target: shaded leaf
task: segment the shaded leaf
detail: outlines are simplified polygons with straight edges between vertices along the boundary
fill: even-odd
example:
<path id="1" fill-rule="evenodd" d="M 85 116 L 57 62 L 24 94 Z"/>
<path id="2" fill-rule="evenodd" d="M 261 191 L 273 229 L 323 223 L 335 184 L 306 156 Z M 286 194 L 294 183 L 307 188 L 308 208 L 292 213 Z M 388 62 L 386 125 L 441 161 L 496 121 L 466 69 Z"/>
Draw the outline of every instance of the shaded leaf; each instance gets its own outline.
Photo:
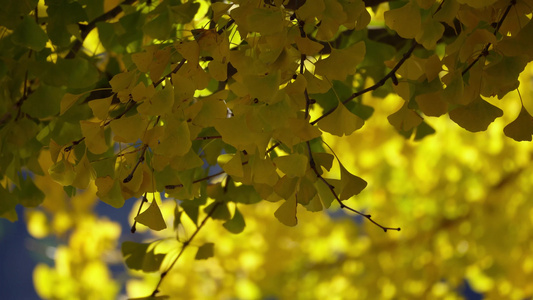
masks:
<path id="1" fill-rule="evenodd" d="M 223 224 L 224 228 L 225 228 L 232 233 L 236 234 L 241 233 L 244 229 L 246 225 L 243 217 L 237 207 L 235 207 L 235 212 L 233 218 L 227 221 Z"/>
<path id="2" fill-rule="evenodd" d="M 504 131 L 505 135 L 517 141 L 532 141 L 533 129 L 533 118 L 527 111 L 523 105 L 517 118 L 506 126 L 505 125 Z"/>
<path id="3" fill-rule="evenodd" d="M 199 247 L 195 257 L 196 260 L 202 260 L 207 259 L 214 256 L 214 243 L 206 243 Z"/>
<path id="4" fill-rule="evenodd" d="M 467 106 L 461 106 L 449 112 L 450 119 L 451 119 L 460 126 L 472 132 L 484 131 L 495 119 L 503 115 L 503 111 L 497 107 L 492 105 L 480 97 L 479 97 Z"/>
<path id="5" fill-rule="evenodd" d="M 296 216 L 297 208 L 297 204 L 296 197 L 293 196 L 288 199 L 284 201 L 282 205 L 276 210 L 274 214 L 277 219 L 283 224 L 287 226 L 292 226 L 290 227 L 296 226 L 298 221 Z"/>

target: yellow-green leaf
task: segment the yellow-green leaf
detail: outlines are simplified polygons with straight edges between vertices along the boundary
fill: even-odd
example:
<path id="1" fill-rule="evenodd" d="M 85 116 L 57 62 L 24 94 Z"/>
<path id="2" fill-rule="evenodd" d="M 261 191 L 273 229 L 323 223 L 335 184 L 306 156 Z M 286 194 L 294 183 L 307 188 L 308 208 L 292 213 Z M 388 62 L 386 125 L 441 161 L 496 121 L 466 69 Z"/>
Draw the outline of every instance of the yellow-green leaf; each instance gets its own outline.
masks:
<path id="1" fill-rule="evenodd" d="M 364 125 L 364 121 L 358 116 L 352 113 L 341 103 L 339 103 L 333 112 L 329 115 L 319 121 L 318 125 L 322 130 L 337 136 L 350 135 L 356 130 L 360 129 Z"/>
<path id="2" fill-rule="evenodd" d="M 104 129 L 99 122 L 80 121 L 81 129 L 82 133 L 85 138 L 85 142 L 87 147 L 92 153 L 96 154 L 100 154 L 106 152 L 109 148 L 106 142 L 104 133 Z"/>
<path id="3" fill-rule="evenodd" d="M 296 226 L 298 221 L 296 216 L 297 210 L 297 205 L 296 198 L 293 196 L 288 199 L 276 210 L 274 214 L 277 219 L 283 224 L 287 226 L 292 226 L 290 227 Z"/>
<path id="4" fill-rule="evenodd" d="M 101 177 L 95 179 L 95 183 L 98 189 L 97 194 L 96 194 L 100 199 L 102 201 L 116 208 L 119 208 L 123 206 L 125 201 L 121 193 L 120 185 L 118 181 L 119 180 L 115 180 L 109 176 Z"/>
<path id="5" fill-rule="evenodd" d="M 167 228 L 166 224 L 158 205 L 154 198 L 154 200 L 149 207 L 145 211 L 138 215 L 135 219 L 137 222 L 146 226 L 153 230 L 159 231 Z"/>
<path id="6" fill-rule="evenodd" d="M 388 120 L 390 124 L 394 126 L 398 131 L 408 131 L 419 125 L 424 119 L 414 111 L 408 108 L 406 103 L 396 112 L 388 116 Z"/>
<path id="7" fill-rule="evenodd" d="M 48 169 L 48 173 L 49 173 L 52 179 L 63 186 L 71 185 L 74 180 L 75 176 L 74 166 L 69 162 L 64 159 L 54 164 Z"/>
<path id="8" fill-rule="evenodd" d="M 241 156 L 238 152 L 237 154 L 223 154 L 219 156 L 217 160 L 219 165 L 220 165 L 227 174 L 231 176 L 242 177 L 244 176 L 244 173 L 242 163 Z"/>
<path id="9" fill-rule="evenodd" d="M 144 101 L 137 109 L 139 113 L 150 116 L 160 116 L 171 112 L 171 109 L 174 103 L 174 89 L 169 80 L 167 80 L 166 84 L 164 89 L 156 92 L 151 99 Z"/>
<path id="10" fill-rule="evenodd" d="M 66 93 L 63 97 L 60 103 L 60 115 L 62 115 L 74 105 L 83 94 L 73 95 L 75 94 Z"/>
<path id="11" fill-rule="evenodd" d="M 304 155 L 300 154 L 289 154 L 291 155 L 282 156 L 274 158 L 273 160 L 277 168 L 285 174 L 290 177 L 301 177 L 305 175 L 307 169 L 308 163 L 308 157 Z"/>
<path id="12" fill-rule="evenodd" d="M 238 209 L 239 208 L 235 207 L 235 212 L 232 219 L 231 219 L 227 221 L 223 224 L 224 228 L 225 228 L 232 233 L 237 234 L 242 232 L 246 226 L 245 221 L 242 215 Z"/>
<path id="13" fill-rule="evenodd" d="M 142 138 L 146 130 L 147 130 L 148 120 L 139 114 L 136 114 L 130 117 L 123 117 L 119 119 L 114 120 L 109 124 L 114 134 L 113 140 L 125 143 L 133 143 Z"/>
<path id="14" fill-rule="evenodd" d="M 503 115 L 503 111 L 497 107 L 492 105 L 480 97 L 479 97 L 467 106 L 461 106 L 449 112 L 450 119 L 451 119 L 460 126 L 472 132 L 484 131 L 495 119 Z"/>
<path id="15" fill-rule="evenodd" d="M 388 27 L 395 31 L 403 38 L 407 39 L 411 39 L 415 38 L 418 34 L 421 28 L 421 19 L 420 10 L 414 2 L 410 1 L 405 5 L 399 8 L 387 11 L 384 13 L 385 23 Z"/>
<path id="16" fill-rule="evenodd" d="M 343 49 L 336 49 L 332 48 L 330 56 L 325 59 L 318 61 L 315 65 L 315 73 L 324 76 L 329 80 L 345 80 L 347 76 L 355 73 L 358 64 L 362 62 L 365 56 L 366 51 L 365 42 L 360 42 Z"/>
<path id="17" fill-rule="evenodd" d="M 88 102 L 88 104 L 92 111 L 94 116 L 101 120 L 105 120 L 107 118 L 109 110 L 112 100 L 113 96 L 111 96 L 106 98 L 93 100 Z"/>
<path id="18" fill-rule="evenodd" d="M 75 177 L 71 185 L 77 188 L 82 189 L 86 189 L 91 181 L 96 177 L 96 172 L 92 167 L 86 155 L 85 154 L 75 167 Z"/>

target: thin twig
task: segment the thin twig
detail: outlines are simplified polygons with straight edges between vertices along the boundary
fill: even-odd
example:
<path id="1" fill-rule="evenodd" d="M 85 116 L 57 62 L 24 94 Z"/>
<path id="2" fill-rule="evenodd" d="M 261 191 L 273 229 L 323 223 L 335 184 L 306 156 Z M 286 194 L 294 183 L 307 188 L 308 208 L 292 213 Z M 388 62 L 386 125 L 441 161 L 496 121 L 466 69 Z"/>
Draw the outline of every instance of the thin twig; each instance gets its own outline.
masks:
<path id="1" fill-rule="evenodd" d="M 362 216 L 366 218 L 374 224 L 382 229 L 386 232 L 389 230 L 393 230 L 400 231 L 400 228 L 387 227 L 383 226 L 372 219 L 370 214 L 365 214 L 346 205 L 340 199 L 334 189 L 334 186 L 328 183 L 326 179 L 320 174 L 318 170 L 312 154 L 310 143 L 308 140 L 306 143 L 307 145 L 309 157 L 310 166 L 318 178 L 327 186 L 342 209 L 346 209 Z"/>
<path id="2" fill-rule="evenodd" d="M 493 43 L 487 43 L 480 53 L 479 54 L 462 72 L 462 76 L 464 76 L 480 59 L 488 54 L 489 49 L 492 44 Z M 508 14 L 511 8 L 516 4 L 516 0 L 511 0 L 500 20 L 497 24 L 493 33 L 495 35 L 497 34 Z"/>
<path id="3" fill-rule="evenodd" d="M 141 154 L 137 161 L 136 165 L 134 167 L 130 173 L 125 179 L 124 177 L 123 183 L 127 183 L 132 180 L 133 177 L 136 170 L 140 164 L 142 162 L 145 160 L 145 156 L 146 150 L 148 147 L 147 143 L 146 145 L 145 143 L 142 148 Z"/>
<path id="4" fill-rule="evenodd" d="M 225 171 L 221 171 L 214 174 L 210 175 L 209 175 L 205 177 L 197 179 L 192 182 L 193 184 L 196 183 L 208 180 L 212 178 L 216 177 L 225 173 Z M 166 184 L 165 189 L 173 189 L 183 187 L 183 184 L 176 184 L 174 185 L 167 185 Z M 248 162 L 244 162 L 243 164 L 247 163 Z"/>
<path id="5" fill-rule="evenodd" d="M 395 74 L 397 71 L 405 62 L 411 55 L 414 50 L 418 44 L 413 40 L 413 44 L 409 50 L 404 54 L 402 58 L 391 71 L 375 84 L 358 92 L 354 93 L 349 97 L 346 100 L 342 101 L 342 104 L 345 104 L 354 99 L 368 92 L 373 91 L 385 84 L 387 80 L 396 76 Z M 334 107 L 315 120 L 310 123 L 312 125 L 316 124 L 319 121 L 332 113 L 338 107 Z"/>
<path id="6" fill-rule="evenodd" d="M 139 206 L 138 213 L 137 211 L 137 216 L 139 216 L 139 215 L 144 203 L 148 201 L 146 196 L 147 194 L 146 192 L 143 196 L 143 198 L 140 205 Z M 134 221 L 133 224 L 131 228 L 131 233 L 135 233 L 136 231 L 136 224 L 137 222 L 134 217 Z"/>
<path id="7" fill-rule="evenodd" d="M 161 273 L 160 279 L 159 280 L 154 290 L 151 295 L 151 297 L 155 297 L 158 292 L 159 292 L 159 288 L 162 282 L 168 273 L 174 266 L 178 260 L 184 252 L 188 245 L 189 246 L 191 242 L 206 223 L 209 218 L 213 215 L 215 211 L 222 202 L 216 202 L 212 209 L 211 210 L 202 221 L 188 240 L 183 243 L 183 246 L 177 256 L 172 262 L 165 272 Z"/>
<path id="8" fill-rule="evenodd" d="M 182 59 L 176 67 L 169 73 L 160 79 L 156 82 L 153 83 L 153 86 L 156 87 L 163 82 L 166 78 L 170 78 L 171 75 L 179 71 L 179 69 L 183 66 L 186 61 L 186 59 Z"/>

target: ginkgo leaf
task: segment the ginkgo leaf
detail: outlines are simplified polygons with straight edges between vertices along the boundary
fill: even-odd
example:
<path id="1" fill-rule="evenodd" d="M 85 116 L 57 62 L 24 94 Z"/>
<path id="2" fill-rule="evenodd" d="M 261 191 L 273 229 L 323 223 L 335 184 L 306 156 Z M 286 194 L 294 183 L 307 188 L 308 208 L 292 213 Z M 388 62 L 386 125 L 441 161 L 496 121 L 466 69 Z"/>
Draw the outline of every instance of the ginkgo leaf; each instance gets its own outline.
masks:
<path id="1" fill-rule="evenodd" d="M 265 75 L 248 75 L 243 78 L 243 83 L 248 89 L 249 94 L 252 98 L 256 98 L 260 101 L 266 102 L 268 103 L 272 102 L 273 97 L 275 93 L 279 91 L 280 77 L 280 72 L 275 72 Z"/>
<path id="2" fill-rule="evenodd" d="M 316 38 L 319 40 L 331 40 L 337 34 L 340 25 L 344 24 L 347 20 L 347 15 L 342 6 L 338 1 L 332 0 L 324 0 L 325 8 L 322 14 L 321 23 L 316 34 Z"/>
<path id="3" fill-rule="evenodd" d="M 402 37 L 406 39 L 413 39 L 418 35 L 421 28 L 422 21 L 421 20 L 420 10 L 417 6 L 414 1 L 409 1 L 407 4 L 399 8 L 387 11 L 384 12 L 385 23 L 388 27 L 395 31 Z"/>
<path id="4" fill-rule="evenodd" d="M 164 89 L 156 92 L 150 100 L 145 100 L 137 109 L 139 113 L 150 116 L 158 116 L 166 114 L 171 112 L 171 109 L 174 103 L 174 89 L 169 80 L 167 82 Z"/>
<path id="5" fill-rule="evenodd" d="M 144 243 L 139 243 L 128 241 L 122 243 L 121 250 L 125 262 L 129 269 L 137 270 L 141 270 L 144 272 L 154 272 L 159 271 L 162 262 L 166 255 L 167 254 L 155 254 L 152 244 Z"/>
<path id="6" fill-rule="evenodd" d="M 80 98 L 84 94 L 73 95 L 75 94 L 66 93 L 63 97 L 60 103 L 60 115 L 62 115 L 74 105 Z"/>
<path id="7" fill-rule="evenodd" d="M 86 189 L 91 181 L 96 177 L 96 173 L 88 159 L 86 154 L 82 158 L 75 167 L 75 171 L 76 175 L 71 185 L 77 188 L 82 189 Z"/>
<path id="8" fill-rule="evenodd" d="M 211 204 L 204 208 L 204 211 L 209 214 L 210 212 L 212 220 L 213 219 L 220 220 L 228 220 L 232 217 L 226 203 L 216 202 L 211 203 Z"/>
<path id="9" fill-rule="evenodd" d="M 123 206 L 125 201 L 121 193 L 120 185 L 118 181 L 119 180 L 115 180 L 109 176 L 99 177 L 95 179 L 95 183 L 98 189 L 96 195 L 104 202 L 116 208 L 119 208 Z"/>
<path id="10" fill-rule="evenodd" d="M 40 51 L 45 48 L 48 37 L 42 28 L 36 23 L 35 19 L 30 16 L 25 16 L 20 24 L 15 29 L 11 35 L 11 39 L 13 43 L 21 46 L 29 48 L 35 51 Z"/>
<path id="11" fill-rule="evenodd" d="M 405 103 L 398 111 L 388 116 L 388 120 L 390 124 L 394 126 L 398 131 L 408 131 L 414 128 L 420 124 L 423 120 L 423 118 L 415 112 L 407 107 L 407 103 Z"/>
<path id="12" fill-rule="evenodd" d="M 195 257 L 196 260 L 202 260 L 207 259 L 214 256 L 214 243 L 206 243 L 199 247 Z"/>
<path id="13" fill-rule="evenodd" d="M 205 163 L 192 148 L 191 148 L 188 153 L 183 156 L 175 156 L 170 162 L 170 166 L 174 169 L 178 171 L 188 170 L 191 169 L 195 168 L 200 167 Z"/>
<path id="14" fill-rule="evenodd" d="M 274 158 L 273 161 L 277 168 L 285 174 L 290 177 L 301 177 L 305 175 L 307 169 L 308 163 L 308 157 L 304 155 L 300 154 L 289 154 L 291 155 L 282 156 Z"/>
<path id="15" fill-rule="evenodd" d="M 326 7 L 324 1 L 325 0 L 306 0 L 304 4 L 300 7 L 298 9 L 298 17 L 302 20 L 307 20 L 307 19 L 316 17 L 322 15 L 322 13 L 325 9 Z"/>
<path id="16" fill-rule="evenodd" d="M 452 120 L 460 126 L 472 132 L 484 131 L 495 119 L 503 115 L 503 111 L 497 107 L 492 105 L 480 97 L 479 97 L 467 106 L 460 106 L 449 112 L 450 119 Z"/>
<path id="17" fill-rule="evenodd" d="M 223 154 L 219 156 L 217 160 L 219 165 L 220 165 L 227 174 L 231 176 L 242 177 L 244 176 L 244 174 L 241 157 L 239 153 L 235 154 Z"/>
<path id="18" fill-rule="evenodd" d="M 104 132 L 104 128 L 101 126 L 99 122 L 80 121 L 81 129 L 82 133 L 85 138 L 85 142 L 87 147 L 89 151 L 95 154 L 100 154 L 106 152 L 109 148 L 106 141 Z"/>
<path id="19" fill-rule="evenodd" d="M 209 73 L 213 78 L 214 79 L 218 81 L 225 81 L 227 78 L 227 62 L 225 63 L 220 61 L 214 60 L 210 62 L 208 67 Z"/>
<path id="20" fill-rule="evenodd" d="M 196 64 L 198 64 L 199 58 L 199 53 L 200 49 L 198 44 L 197 41 L 193 40 L 194 41 L 179 42 L 175 42 L 174 46 L 179 53 L 186 59 L 187 59 L 189 63 Z"/>
<path id="21" fill-rule="evenodd" d="M 131 58 L 137 67 L 138 70 L 142 72 L 148 72 L 153 59 L 153 51 L 146 51 L 142 52 L 131 54 Z"/>
<path id="22" fill-rule="evenodd" d="M 153 230 L 158 231 L 162 230 L 167 228 L 166 224 L 158 205 L 157 206 L 157 201 L 154 200 L 146 210 L 135 217 L 135 221 L 148 227 Z"/>
<path id="23" fill-rule="evenodd" d="M 288 199 L 293 195 L 296 190 L 298 182 L 298 177 L 290 177 L 286 175 L 281 178 L 278 181 L 274 186 L 273 188 L 275 193 L 284 199 Z"/>
<path id="24" fill-rule="evenodd" d="M 101 120 L 105 120 L 107 118 L 109 111 L 110 106 L 113 98 L 113 96 L 111 96 L 106 98 L 93 100 L 88 102 L 88 104 L 92 111 L 94 116 Z"/>
<path id="25" fill-rule="evenodd" d="M 309 204 L 312 199 L 317 195 L 317 191 L 313 183 L 308 178 L 304 177 L 303 176 L 300 180 L 300 181 L 296 195 L 297 202 L 303 205 L 305 205 Z"/>
<path id="26" fill-rule="evenodd" d="M 482 80 L 483 84 L 481 92 L 482 95 L 488 97 L 497 95 L 499 99 L 503 98 L 507 93 L 516 89 L 520 83 L 518 79 L 519 74 L 521 74 L 528 63 L 529 59 L 523 56 L 519 56 L 515 57 L 504 57 L 496 63 L 487 65 L 484 70 Z"/>
<path id="27" fill-rule="evenodd" d="M 427 18 L 423 23 L 421 27 L 422 30 L 418 32 L 415 38 L 417 42 L 423 45 L 426 49 L 430 50 L 435 49 L 437 43 L 441 38 L 444 32 L 445 28 L 440 22 L 436 21 L 432 18 Z"/>
<path id="28" fill-rule="evenodd" d="M 283 224 L 287 226 L 291 226 L 292 227 L 297 225 L 298 221 L 296 216 L 297 210 L 297 206 L 296 197 L 293 196 L 283 202 L 283 204 L 276 210 L 274 214 L 277 219 Z"/>
<path id="29" fill-rule="evenodd" d="M 137 102 L 142 102 L 150 99 L 155 95 L 156 91 L 154 85 L 150 84 L 151 85 L 146 86 L 144 82 L 139 82 L 131 91 L 131 95 L 133 100 Z"/>
<path id="30" fill-rule="evenodd" d="M 54 164 L 48 169 L 48 173 L 49 173 L 52 179 L 63 186 L 67 186 L 72 184 L 76 175 L 74 170 L 74 166 L 71 163 L 64 159 Z"/>
<path id="31" fill-rule="evenodd" d="M 114 120 L 109 124 L 115 136 L 112 138 L 116 141 L 126 143 L 132 143 L 142 138 L 144 133 L 147 128 L 148 120 L 144 117 L 139 114 L 136 114 L 130 117 L 123 117 L 119 119 Z"/>
<path id="32" fill-rule="evenodd" d="M 442 99 L 442 91 L 438 91 L 436 92 L 418 95 L 414 98 L 418 106 L 423 113 L 428 116 L 440 116 L 447 113 L 448 107 L 448 103 Z"/>
<path id="33" fill-rule="evenodd" d="M 52 161 L 55 163 L 56 163 L 60 152 L 61 152 L 62 146 L 58 145 L 53 139 L 50 139 L 49 148 L 50 153 Z"/>
<path id="34" fill-rule="evenodd" d="M 341 171 L 340 190 L 340 194 L 338 195 L 340 200 L 346 200 L 353 196 L 358 194 L 367 186 L 367 182 L 359 177 L 352 174 L 341 164 L 339 162 Z"/>
<path id="35" fill-rule="evenodd" d="M 322 130 L 327 132 L 341 137 L 345 135 L 350 135 L 356 130 L 360 129 L 364 125 L 364 121 L 358 116 L 349 111 L 342 103 L 339 103 L 333 112 L 329 115 L 319 121 L 318 125 Z"/>
<path id="36" fill-rule="evenodd" d="M 523 105 L 517 118 L 506 126 L 505 126 L 504 130 L 505 135 L 517 141 L 532 141 L 533 129 L 533 116 L 530 115 Z"/>
<path id="37" fill-rule="evenodd" d="M 230 232 L 236 234 L 241 233 L 244 229 L 246 225 L 243 217 L 237 207 L 235 207 L 235 212 L 232 219 L 229 220 L 224 223 L 223 222 L 224 229 L 225 228 Z"/>
<path id="38" fill-rule="evenodd" d="M 270 186 L 274 186 L 278 181 L 279 177 L 276 171 L 276 168 L 273 163 L 271 159 L 262 159 L 257 156 L 256 155 L 251 163 L 252 172 L 253 176 L 253 182 L 258 183 L 266 184 Z"/>
<path id="39" fill-rule="evenodd" d="M 165 131 L 163 136 L 160 141 L 160 143 L 153 148 L 154 153 L 160 155 L 172 157 L 177 155 L 178 156 L 183 156 L 188 152 L 192 145 L 188 123 L 184 121 L 179 122 L 174 119 L 168 119 L 165 127 Z"/>
<path id="40" fill-rule="evenodd" d="M 110 86 L 111 85 L 113 93 L 117 93 L 122 91 L 130 87 L 132 84 L 136 77 L 134 72 L 130 71 L 129 72 L 125 72 L 116 74 L 109 82 Z"/>
<path id="41" fill-rule="evenodd" d="M 330 80 L 345 80 L 347 76 L 355 73 L 358 64 L 363 61 L 366 51 L 365 42 L 359 42 L 343 49 L 336 49 L 332 48 L 330 56 L 315 63 L 315 73 L 325 77 Z"/>
<path id="42" fill-rule="evenodd" d="M 318 54 L 320 50 L 322 50 L 324 46 L 321 44 L 317 42 L 313 41 L 306 37 L 295 36 L 295 41 L 298 47 L 298 49 L 302 54 L 309 55 L 314 55 Z"/>
<path id="43" fill-rule="evenodd" d="M 246 16 L 248 25 L 251 31 L 258 32 L 262 35 L 269 35 L 274 34 L 283 30 L 284 26 L 284 20 L 283 15 L 281 10 L 271 10 L 255 8 Z"/>

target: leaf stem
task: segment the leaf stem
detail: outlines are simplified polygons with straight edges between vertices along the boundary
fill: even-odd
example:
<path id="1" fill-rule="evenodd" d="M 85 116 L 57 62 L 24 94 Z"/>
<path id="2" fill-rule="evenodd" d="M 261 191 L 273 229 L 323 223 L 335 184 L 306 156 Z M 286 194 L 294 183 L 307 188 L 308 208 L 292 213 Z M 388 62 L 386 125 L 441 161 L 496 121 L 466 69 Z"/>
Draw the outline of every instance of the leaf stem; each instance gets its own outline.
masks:
<path id="1" fill-rule="evenodd" d="M 144 203 L 148 201 L 146 195 L 147 197 L 147 193 L 144 193 L 143 198 L 139 206 L 139 207 L 138 211 L 136 215 L 139 216 L 139 215 Z M 131 228 L 131 233 L 135 233 L 136 231 L 136 224 L 137 222 L 134 217 L 134 221 L 133 224 Z"/>
<path id="2" fill-rule="evenodd" d="M 136 170 L 142 161 L 143 162 L 145 159 L 145 153 L 148 146 L 147 144 L 144 144 L 142 148 L 140 157 L 138 159 L 136 164 L 130 173 L 125 179 L 124 177 L 123 183 L 127 183 L 132 180 L 133 177 Z"/>
<path id="3" fill-rule="evenodd" d="M 479 54 L 462 72 L 462 76 L 464 76 L 481 58 L 482 57 L 489 55 L 488 54 L 489 49 L 492 44 L 493 43 L 487 43 L 480 53 Z M 509 13 L 511 8 L 516 4 L 516 0 L 511 0 L 509 5 L 507 6 L 505 11 L 501 18 L 497 24 L 493 33 L 496 36 L 504 21 Z"/>

